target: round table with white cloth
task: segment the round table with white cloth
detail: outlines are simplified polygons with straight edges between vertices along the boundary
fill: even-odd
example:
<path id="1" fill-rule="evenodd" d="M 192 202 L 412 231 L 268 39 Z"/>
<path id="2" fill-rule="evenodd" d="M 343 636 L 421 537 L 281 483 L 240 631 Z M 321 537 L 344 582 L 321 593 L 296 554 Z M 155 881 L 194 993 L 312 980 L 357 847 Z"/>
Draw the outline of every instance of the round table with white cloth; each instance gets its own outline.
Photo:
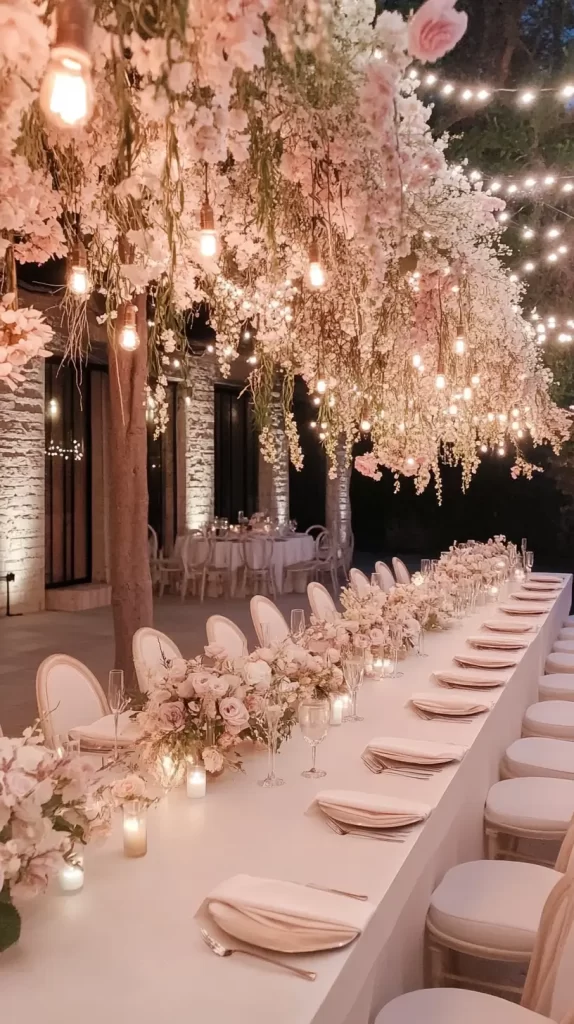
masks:
<path id="1" fill-rule="evenodd" d="M 236 574 L 243 564 L 243 551 L 242 540 L 251 545 L 253 556 L 253 565 L 257 568 L 263 565 L 265 554 L 265 542 L 271 540 L 273 544 L 272 569 L 276 593 L 290 592 L 294 589 L 303 592 L 309 580 L 302 574 L 291 576 L 285 582 L 285 570 L 289 565 L 314 559 L 315 545 L 313 538 L 306 534 L 296 534 L 285 537 L 251 534 L 243 538 L 238 535 L 215 539 L 215 565 L 222 567 L 228 564 L 228 558 L 232 572 Z M 181 549 L 183 538 L 177 537 L 176 549 Z"/>

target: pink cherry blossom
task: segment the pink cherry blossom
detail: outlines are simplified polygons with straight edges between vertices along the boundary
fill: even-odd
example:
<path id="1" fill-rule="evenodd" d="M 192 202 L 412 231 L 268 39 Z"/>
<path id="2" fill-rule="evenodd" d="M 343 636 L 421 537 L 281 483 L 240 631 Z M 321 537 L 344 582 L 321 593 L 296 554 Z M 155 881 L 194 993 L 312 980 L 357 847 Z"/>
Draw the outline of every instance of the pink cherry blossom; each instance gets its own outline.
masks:
<path id="1" fill-rule="evenodd" d="M 468 22 L 467 13 L 455 10 L 455 0 L 426 0 L 408 23 L 408 49 L 410 54 L 418 60 L 432 63 L 440 59 L 458 43 L 466 31 Z"/>

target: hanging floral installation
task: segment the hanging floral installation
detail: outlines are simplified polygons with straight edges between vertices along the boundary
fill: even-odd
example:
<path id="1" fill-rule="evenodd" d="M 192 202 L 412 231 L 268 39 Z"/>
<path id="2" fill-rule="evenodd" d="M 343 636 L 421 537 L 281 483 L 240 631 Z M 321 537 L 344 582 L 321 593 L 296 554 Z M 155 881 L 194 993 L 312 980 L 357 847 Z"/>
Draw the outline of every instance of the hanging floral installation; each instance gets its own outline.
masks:
<path id="1" fill-rule="evenodd" d="M 409 21 L 385 11 L 376 19 L 372 0 L 144 0 L 122 0 L 89 8 L 84 0 L 62 0 L 54 7 L 21 0 L 0 6 L 0 163 L 3 185 L 0 201 L 0 245 L 6 259 L 37 261 L 67 254 L 69 267 L 66 301 L 70 352 L 79 352 L 85 340 L 87 302 L 93 291 L 104 297 L 110 342 L 132 352 L 145 341 L 136 313 L 138 295 L 148 302 L 149 397 L 160 429 L 165 427 L 165 359 L 172 351 L 185 356 L 185 320 L 200 301 L 209 303 L 221 369 L 227 374 L 247 327 L 253 338 L 251 385 L 265 458 L 276 458 L 270 427 L 270 404 L 280 382 L 291 459 L 299 467 L 302 460 L 291 405 L 295 375 L 301 375 L 314 395 L 320 432 L 333 467 L 342 444 L 350 461 L 354 441 L 369 434 L 373 452 L 356 460 L 357 469 L 377 479 L 382 467 L 413 478 L 420 492 L 433 476 L 440 489 L 440 463 L 461 464 L 466 487 L 486 451 L 514 454 L 513 474 L 534 472 L 522 444 L 559 447 L 570 431 L 570 416 L 551 401 L 551 374 L 541 364 L 532 329 L 522 315 L 520 286 L 504 270 L 496 214 L 505 204 L 446 163 L 445 140 L 434 140 L 427 123 L 431 111 L 416 97 L 408 71 L 413 60 L 434 62 L 457 43 L 467 24 L 452 0 L 427 0 Z"/>

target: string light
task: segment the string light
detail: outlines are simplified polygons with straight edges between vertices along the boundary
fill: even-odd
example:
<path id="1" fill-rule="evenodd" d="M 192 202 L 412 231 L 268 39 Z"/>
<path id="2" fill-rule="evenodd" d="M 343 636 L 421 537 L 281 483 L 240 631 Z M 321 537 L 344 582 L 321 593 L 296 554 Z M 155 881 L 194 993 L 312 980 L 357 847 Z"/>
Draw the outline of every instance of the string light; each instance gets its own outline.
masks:
<path id="1" fill-rule="evenodd" d="M 438 390 L 442 390 L 446 387 L 446 382 L 444 374 L 440 373 L 436 375 L 435 382 L 435 386 Z"/>
<path id="2" fill-rule="evenodd" d="M 309 281 L 312 287 L 318 289 L 322 288 L 325 284 L 326 279 L 324 270 L 321 263 L 319 246 L 317 242 L 313 241 L 309 249 L 309 264 L 308 271 Z"/>
<path id="3" fill-rule="evenodd" d="M 414 354 L 412 358 L 412 364 L 414 368 L 420 368 L 421 364 L 421 356 L 418 354 Z"/>
<path id="4" fill-rule="evenodd" d="M 459 355 L 463 355 L 465 353 L 466 347 L 464 339 L 458 336 L 454 343 L 454 350 L 455 354 Z"/>
<path id="5" fill-rule="evenodd" d="M 205 176 L 204 181 L 204 201 L 200 213 L 200 251 L 203 256 L 207 258 L 214 258 L 217 253 L 217 235 L 215 229 L 215 222 L 214 213 L 209 201 L 208 178 L 208 166 L 205 162 L 204 172 Z"/>
<path id="6" fill-rule="evenodd" d="M 45 451 L 45 455 L 51 457 L 60 457 L 67 461 L 71 458 L 74 461 L 81 461 L 84 455 L 82 442 L 76 439 L 72 439 L 72 447 L 63 447 L 54 443 L 54 441 L 50 441 L 48 448 Z"/>
<path id="7" fill-rule="evenodd" d="M 499 95 L 515 95 L 519 105 L 525 108 L 531 107 L 542 95 L 552 96 L 560 102 L 574 97 L 574 84 L 568 82 L 539 88 L 529 86 L 507 87 L 499 87 L 491 86 L 481 83 L 455 83 L 441 79 L 436 73 L 422 74 L 415 70 L 411 70 L 409 77 L 428 89 L 435 87 L 441 95 L 466 104 L 473 101 L 483 103 Z"/>
<path id="8" fill-rule="evenodd" d="M 119 344 L 126 352 L 134 352 L 139 347 L 140 341 L 136 324 L 137 307 L 132 304 L 127 304 L 124 308 L 122 328 L 119 333 Z"/>
<path id="9" fill-rule="evenodd" d="M 360 428 L 362 432 L 366 433 L 370 432 L 371 428 L 371 424 L 369 420 L 365 418 L 363 419 L 362 419 L 360 424 Z"/>
<path id="10" fill-rule="evenodd" d="M 70 292 L 78 297 L 86 297 L 91 290 L 91 285 L 87 268 L 86 251 L 82 242 L 78 240 L 72 250 L 67 282 Z"/>
<path id="11" fill-rule="evenodd" d="M 327 386 L 325 379 L 318 379 L 316 386 L 316 390 L 319 394 L 323 394 L 326 392 Z"/>
<path id="12" fill-rule="evenodd" d="M 40 90 L 40 106 L 47 120 L 56 127 L 67 129 L 86 124 L 94 110 L 94 94 L 91 71 L 92 64 L 89 52 L 89 41 L 91 25 L 90 9 L 86 0 L 61 0 L 56 6 L 56 33 L 55 42 L 50 52 L 50 57 Z"/>
<path id="13" fill-rule="evenodd" d="M 480 384 L 480 376 L 477 374 L 473 374 L 471 378 L 471 384 L 476 387 Z"/>

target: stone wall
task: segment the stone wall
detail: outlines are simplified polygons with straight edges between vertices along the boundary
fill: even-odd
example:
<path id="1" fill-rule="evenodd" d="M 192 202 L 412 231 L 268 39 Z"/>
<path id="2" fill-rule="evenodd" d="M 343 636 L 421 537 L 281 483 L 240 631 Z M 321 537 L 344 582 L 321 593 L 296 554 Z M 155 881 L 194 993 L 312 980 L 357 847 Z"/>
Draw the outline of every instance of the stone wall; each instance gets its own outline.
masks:
<path id="1" fill-rule="evenodd" d="M 214 369 L 212 361 L 204 358 L 193 360 L 191 371 L 192 394 L 184 397 L 185 449 L 185 525 L 187 530 L 203 528 L 213 516 L 214 499 Z"/>
<path id="2" fill-rule="evenodd" d="M 273 519 L 277 519 L 280 524 L 286 524 L 289 520 L 289 457 L 287 440 L 285 436 L 283 413 L 280 392 L 273 393 L 270 417 L 270 430 L 273 436 L 278 457 L 275 463 L 271 464 L 265 461 L 260 453 L 259 460 L 258 506 L 260 511 L 266 511 Z"/>
<path id="3" fill-rule="evenodd" d="M 344 449 L 341 444 L 337 450 L 337 475 L 335 479 L 327 478 L 326 493 L 326 526 L 338 540 L 338 543 L 345 547 L 352 529 L 351 517 L 350 482 L 351 468 L 345 465 L 345 454 Z"/>
<path id="4" fill-rule="evenodd" d="M 16 579 L 10 588 L 11 607 L 18 612 L 31 612 L 43 609 L 45 601 L 45 551 L 44 542 L 45 520 L 45 430 L 44 407 L 44 367 L 41 359 L 24 371 L 26 379 L 13 393 L 4 384 L 0 384 L 0 575 L 14 571 Z M 5 584 L 0 583 L 0 613 L 5 609 Z"/>

